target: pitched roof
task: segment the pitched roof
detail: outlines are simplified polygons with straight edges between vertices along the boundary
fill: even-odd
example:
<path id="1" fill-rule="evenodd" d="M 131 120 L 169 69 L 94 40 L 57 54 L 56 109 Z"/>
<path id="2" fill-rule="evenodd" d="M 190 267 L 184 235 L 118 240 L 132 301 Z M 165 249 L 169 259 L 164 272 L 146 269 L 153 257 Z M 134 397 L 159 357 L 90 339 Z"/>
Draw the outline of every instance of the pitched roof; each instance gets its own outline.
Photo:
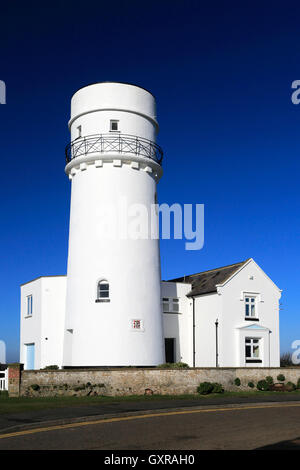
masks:
<path id="1" fill-rule="evenodd" d="M 169 281 L 177 282 L 188 283 L 192 284 L 192 290 L 186 296 L 192 296 L 201 295 L 218 291 L 216 285 L 224 283 L 228 279 L 245 264 L 250 260 L 248 258 L 247 260 L 237 263 L 194 274 L 186 276 L 180 278 L 172 279 Z"/>

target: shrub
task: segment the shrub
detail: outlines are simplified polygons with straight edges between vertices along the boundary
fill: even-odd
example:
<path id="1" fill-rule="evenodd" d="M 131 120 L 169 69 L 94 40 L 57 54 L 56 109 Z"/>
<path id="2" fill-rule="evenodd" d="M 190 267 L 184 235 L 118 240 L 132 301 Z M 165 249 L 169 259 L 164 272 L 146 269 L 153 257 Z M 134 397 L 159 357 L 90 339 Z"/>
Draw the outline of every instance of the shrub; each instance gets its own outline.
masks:
<path id="1" fill-rule="evenodd" d="M 248 387 L 253 388 L 255 387 L 253 386 L 255 386 L 253 382 L 250 381 L 248 384 Z"/>
<path id="2" fill-rule="evenodd" d="M 189 365 L 187 363 L 179 362 L 177 363 L 175 363 L 173 364 L 173 368 L 178 369 L 182 368 L 187 369 L 189 368 Z"/>
<path id="3" fill-rule="evenodd" d="M 292 391 L 296 390 L 296 385 L 293 383 L 289 381 L 285 386 L 285 389 L 288 391 Z"/>
<path id="4" fill-rule="evenodd" d="M 270 386 L 266 380 L 260 380 L 257 384 L 257 389 L 261 391 L 268 391 Z"/>
<path id="5" fill-rule="evenodd" d="M 285 376 L 283 374 L 279 374 L 277 377 L 277 380 L 280 382 L 284 382 L 285 380 Z"/>
<path id="6" fill-rule="evenodd" d="M 33 384 L 30 386 L 32 390 L 37 391 L 41 388 L 40 387 L 38 384 Z"/>
<path id="7" fill-rule="evenodd" d="M 272 377 L 271 376 L 267 376 L 265 380 L 266 380 L 266 381 L 269 385 L 273 385 L 274 382 Z"/>
<path id="8" fill-rule="evenodd" d="M 240 386 L 241 384 L 241 382 L 239 378 L 235 378 L 234 383 L 236 386 Z"/>
<path id="9" fill-rule="evenodd" d="M 297 382 L 297 389 L 300 389 L 300 377 Z"/>
<path id="10" fill-rule="evenodd" d="M 212 383 L 208 382 L 203 382 L 202 384 L 201 382 L 197 388 L 197 392 L 202 395 L 204 395 L 212 393 L 214 387 Z"/>
<path id="11" fill-rule="evenodd" d="M 85 390 L 87 388 L 85 384 L 83 384 L 73 387 L 73 390 L 77 392 L 80 391 Z"/>
<path id="12" fill-rule="evenodd" d="M 218 383 L 204 382 L 202 383 L 200 383 L 197 389 L 197 392 L 200 394 L 204 395 L 212 393 L 223 393 L 224 391 L 224 387 L 223 389 L 222 384 Z"/>
<path id="13" fill-rule="evenodd" d="M 189 368 L 188 364 L 182 362 L 178 362 L 176 363 L 164 363 L 157 366 L 157 368 L 170 369 L 187 369 Z"/>
<path id="14" fill-rule="evenodd" d="M 280 367 L 286 367 L 291 366 L 293 365 L 292 358 L 292 354 L 289 352 L 285 352 L 287 353 L 283 353 L 280 358 Z"/>
<path id="15" fill-rule="evenodd" d="M 222 384 L 218 383 L 212 383 L 213 387 L 212 393 L 224 393 L 224 388 L 223 390 Z"/>
<path id="16" fill-rule="evenodd" d="M 40 370 L 58 370 L 59 368 L 59 366 L 57 365 L 51 365 L 47 366 Z"/>

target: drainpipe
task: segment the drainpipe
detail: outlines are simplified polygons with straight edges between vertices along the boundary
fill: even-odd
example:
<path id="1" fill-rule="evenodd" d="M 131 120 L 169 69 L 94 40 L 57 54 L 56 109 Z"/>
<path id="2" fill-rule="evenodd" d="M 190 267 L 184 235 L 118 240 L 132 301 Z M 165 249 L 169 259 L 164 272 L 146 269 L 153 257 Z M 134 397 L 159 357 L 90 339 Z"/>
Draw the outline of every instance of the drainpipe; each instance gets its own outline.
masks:
<path id="1" fill-rule="evenodd" d="M 270 345 L 271 341 L 271 335 L 272 331 L 270 329 L 269 332 L 269 369 L 271 367 L 270 362 L 270 351 L 271 343 Z"/>
<path id="2" fill-rule="evenodd" d="M 215 328 L 216 334 L 216 367 L 219 367 L 218 358 L 219 354 L 218 349 L 218 326 L 219 322 L 218 324 L 218 319 L 216 319 L 215 326 L 216 330 Z"/>
<path id="3" fill-rule="evenodd" d="M 193 367 L 195 367 L 195 299 L 196 298 L 192 297 L 193 305 Z"/>

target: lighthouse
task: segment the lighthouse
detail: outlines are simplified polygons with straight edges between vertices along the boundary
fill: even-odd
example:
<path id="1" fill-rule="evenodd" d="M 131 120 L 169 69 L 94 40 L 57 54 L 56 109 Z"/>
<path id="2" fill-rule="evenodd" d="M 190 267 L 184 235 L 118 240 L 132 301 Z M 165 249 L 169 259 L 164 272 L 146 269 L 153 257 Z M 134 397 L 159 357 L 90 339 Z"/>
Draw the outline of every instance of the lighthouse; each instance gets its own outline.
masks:
<path id="1" fill-rule="evenodd" d="M 67 278 L 66 311 L 63 351 L 63 367 L 128 366 L 154 366 L 164 362 L 164 348 L 162 318 L 159 240 L 148 231 L 148 236 L 132 237 L 129 225 L 134 223 L 134 208 L 139 207 L 153 219 L 158 213 L 152 210 L 156 203 L 156 186 L 162 174 L 162 149 L 155 143 L 158 130 L 155 98 L 148 90 L 132 84 L 112 82 L 93 83 L 80 89 L 72 96 L 69 126 L 72 140 L 66 149 L 66 173 L 71 181 L 71 199 Z"/>

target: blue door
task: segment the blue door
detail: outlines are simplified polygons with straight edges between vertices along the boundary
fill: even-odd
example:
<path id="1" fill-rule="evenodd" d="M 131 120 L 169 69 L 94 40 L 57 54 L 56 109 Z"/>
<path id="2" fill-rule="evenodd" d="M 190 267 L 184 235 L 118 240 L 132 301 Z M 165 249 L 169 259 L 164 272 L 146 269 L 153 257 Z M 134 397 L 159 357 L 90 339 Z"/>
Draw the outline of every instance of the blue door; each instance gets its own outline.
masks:
<path id="1" fill-rule="evenodd" d="M 26 347 L 26 369 L 30 370 L 34 369 L 35 348 L 35 344 L 33 343 L 31 344 L 27 344 Z"/>

